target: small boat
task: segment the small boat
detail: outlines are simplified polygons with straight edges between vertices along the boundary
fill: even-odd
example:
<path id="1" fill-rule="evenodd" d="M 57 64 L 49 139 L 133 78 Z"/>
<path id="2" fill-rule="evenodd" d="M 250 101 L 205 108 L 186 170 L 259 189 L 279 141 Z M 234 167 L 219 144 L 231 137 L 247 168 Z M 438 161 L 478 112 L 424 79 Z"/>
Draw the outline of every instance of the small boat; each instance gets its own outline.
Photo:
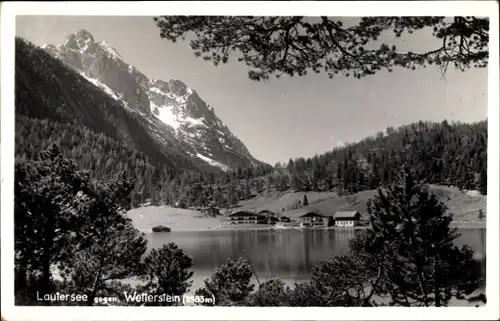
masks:
<path id="1" fill-rule="evenodd" d="M 171 228 L 165 226 L 159 225 L 161 226 L 156 226 L 152 228 L 152 232 L 158 233 L 159 232 L 170 232 L 171 230 Z"/>

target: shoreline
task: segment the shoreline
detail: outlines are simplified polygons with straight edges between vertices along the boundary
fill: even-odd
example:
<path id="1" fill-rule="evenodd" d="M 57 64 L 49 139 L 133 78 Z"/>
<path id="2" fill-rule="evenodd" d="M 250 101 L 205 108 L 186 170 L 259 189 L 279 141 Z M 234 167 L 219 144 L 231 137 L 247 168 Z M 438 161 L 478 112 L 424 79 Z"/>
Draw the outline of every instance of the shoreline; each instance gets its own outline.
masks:
<path id="1" fill-rule="evenodd" d="M 177 232 L 201 232 L 224 231 L 251 231 L 264 230 L 279 231 L 302 230 L 325 231 L 329 230 L 340 231 L 344 231 L 361 230 L 368 229 L 370 226 L 359 226 L 346 228 L 344 227 L 337 227 L 315 228 L 302 228 L 298 226 L 280 227 L 274 227 L 276 226 L 261 224 L 264 226 L 258 226 L 258 224 L 251 225 L 237 226 L 223 225 L 215 227 L 193 228 L 185 227 L 187 228 L 172 228 L 170 232 L 155 232 L 143 230 L 141 232 L 148 234 L 159 234 Z M 450 227 L 461 229 L 486 229 L 486 224 L 468 223 L 469 224 L 451 222 Z"/>
<path id="2" fill-rule="evenodd" d="M 163 232 L 152 232 L 152 228 L 158 226 L 168 227 L 173 233 L 190 232 L 229 231 L 286 230 L 301 230 L 299 216 L 302 214 L 291 209 L 301 195 L 289 191 L 284 193 L 264 193 L 248 200 L 241 201 L 237 210 L 244 210 L 254 212 L 264 209 L 273 213 L 280 213 L 280 216 L 286 216 L 293 220 L 292 222 L 279 222 L 276 226 L 264 224 L 256 224 L 248 222 L 244 224 L 231 224 L 227 219 L 227 213 L 220 212 L 220 215 L 214 216 L 208 215 L 194 208 L 183 209 L 164 205 L 147 205 L 132 209 L 126 214 L 132 219 L 132 223 L 139 231 L 150 234 Z M 448 196 L 447 206 L 449 207 L 448 212 L 453 214 L 453 219 L 450 224 L 450 228 L 467 229 L 486 229 L 486 223 L 487 219 L 485 215 L 480 219 L 480 211 L 486 212 L 486 197 L 464 194 L 457 189 L 441 187 L 435 187 L 436 192 L 440 192 L 441 197 Z M 353 206 L 343 197 L 335 196 L 331 193 L 306 193 L 311 205 L 310 209 L 319 212 L 331 213 L 333 209 L 340 211 L 354 210 L 363 212 L 360 223 L 368 224 L 368 217 L 364 211 L 363 203 L 374 195 L 374 190 L 356 193 L 359 205 Z M 367 225 L 352 227 L 316 227 L 303 229 L 350 231 L 368 229 Z"/>

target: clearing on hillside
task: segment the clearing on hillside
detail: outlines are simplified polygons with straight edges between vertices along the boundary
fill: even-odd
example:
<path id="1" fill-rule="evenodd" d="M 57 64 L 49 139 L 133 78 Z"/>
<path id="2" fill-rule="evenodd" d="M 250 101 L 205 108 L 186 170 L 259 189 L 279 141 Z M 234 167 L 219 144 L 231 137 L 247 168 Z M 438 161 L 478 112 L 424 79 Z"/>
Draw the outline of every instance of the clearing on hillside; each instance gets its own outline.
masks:
<path id="1" fill-rule="evenodd" d="M 362 220 L 368 218 L 367 207 L 368 200 L 376 195 L 376 190 L 369 190 L 367 191 L 362 191 L 352 195 L 340 196 L 334 192 L 280 192 L 273 191 L 261 194 L 252 199 L 239 202 L 242 209 L 259 211 L 263 209 L 267 209 L 276 213 L 287 216 L 287 213 L 294 209 L 299 201 L 302 203 L 304 195 L 307 195 L 309 203 L 308 209 L 325 214 L 332 215 L 338 211 L 359 211 L 362 216 Z M 486 214 L 486 196 L 472 191 L 466 192 L 454 187 L 431 185 L 430 188 L 432 193 L 436 194 L 448 207 L 448 211 L 453 214 L 455 223 L 464 224 L 485 224 L 485 218 L 481 222 L 478 218 L 480 209 Z M 281 211 L 284 207 L 285 211 Z"/>

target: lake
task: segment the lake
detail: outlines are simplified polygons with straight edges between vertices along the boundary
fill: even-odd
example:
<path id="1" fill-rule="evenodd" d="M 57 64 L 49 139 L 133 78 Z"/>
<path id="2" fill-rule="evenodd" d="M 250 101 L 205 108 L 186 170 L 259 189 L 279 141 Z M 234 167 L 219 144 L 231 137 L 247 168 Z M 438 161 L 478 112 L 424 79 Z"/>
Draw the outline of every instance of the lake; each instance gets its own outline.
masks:
<path id="1" fill-rule="evenodd" d="M 208 278 L 216 269 L 227 262 L 228 258 L 236 259 L 247 254 L 261 282 L 266 279 L 266 275 L 270 278 L 278 277 L 291 284 L 297 281 L 303 281 L 309 279 L 311 268 L 323 260 L 327 260 L 340 253 L 348 251 L 348 240 L 355 236 L 355 229 L 331 230 L 220 230 L 197 232 L 146 233 L 150 248 L 157 248 L 171 241 L 175 242 L 184 252 L 192 257 L 194 261 L 194 274 L 192 290 L 201 287 L 204 279 Z M 486 240 L 486 229 L 460 229 L 461 236 L 455 241 L 458 246 L 466 244 L 472 247 L 476 252 L 478 258 L 484 263 Z"/>

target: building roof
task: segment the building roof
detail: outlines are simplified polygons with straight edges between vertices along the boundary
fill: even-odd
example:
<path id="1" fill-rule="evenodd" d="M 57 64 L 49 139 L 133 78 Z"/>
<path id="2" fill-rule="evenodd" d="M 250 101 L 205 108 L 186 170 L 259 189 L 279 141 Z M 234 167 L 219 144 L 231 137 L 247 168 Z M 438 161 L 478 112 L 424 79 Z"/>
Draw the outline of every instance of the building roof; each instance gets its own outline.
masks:
<path id="1" fill-rule="evenodd" d="M 303 207 L 303 208 L 296 209 L 287 211 L 280 213 L 280 216 L 286 216 L 292 218 L 297 218 L 301 216 L 310 212 L 312 212 L 314 211 L 310 208 Z"/>
<path id="2" fill-rule="evenodd" d="M 257 213 L 270 213 L 274 214 L 275 213 L 267 209 L 262 209 L 264 210 L 261 210 Z"/>
<path id="3" fill-rule="evenodd" d="M 300 216 L 301 218 L 304 217 L 326 217 L 325 215 L 312 211 L 310 211 Z"/>
<path id="4" fill-rule="evenodd" d="M 328 212 L 322 211 L 313 207 L 306 206 L 301 208 L 287 211 L 280 213 L 279 217 L 280 216 L 286 216 L 290 218 L 294 218 L 295 219 L 304 216 L 304 215 L 309 213 L 313 213 L 318 216 L 328 217 L 329 216 L 334 214 L 329 214 Z"/>
<path id="5" fill-rule="evenodd" d="M 358 215 L 360 215 L 358 211 L 338 211 L 340 212 L 336 212 L 334 218 L 337 219 L 353 219 Z"/>

